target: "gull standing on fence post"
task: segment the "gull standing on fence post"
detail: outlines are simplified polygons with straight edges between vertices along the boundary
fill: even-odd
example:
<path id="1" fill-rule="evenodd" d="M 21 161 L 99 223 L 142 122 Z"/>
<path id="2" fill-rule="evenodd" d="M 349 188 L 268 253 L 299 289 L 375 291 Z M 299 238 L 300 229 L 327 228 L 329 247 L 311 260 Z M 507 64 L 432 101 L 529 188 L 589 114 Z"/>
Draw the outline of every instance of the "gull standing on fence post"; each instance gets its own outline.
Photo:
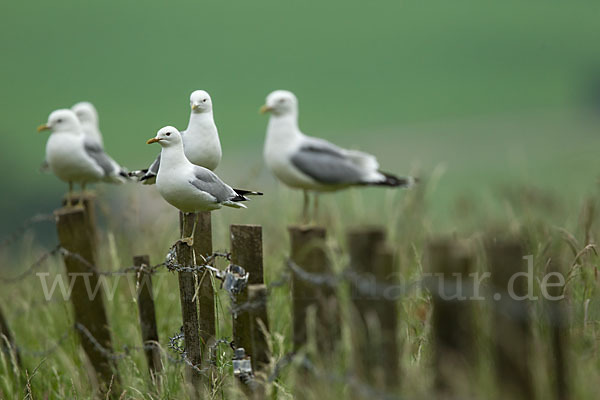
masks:
<path id="1" fill-rule="evenodd" d="M 309 191 L 315 192 L 315 215 L 318 206 L 317 193 L 334 191 L 354 186 L 410 187 L 416 182 L 414 177 L 399 177 L 380 171 L 378 162 L 374 156 L 363 152 L 341 148 L 325 140 L 304 135 L 298 127 L 298 102 L 296 96 L 291 92 L 279 89 L 269 94 L 264 105 L 260 109 L 261 113 L 270 113 L 264 150 L 265 162 L 277 178 L 290 187 L 304 190 L 304 201 L 303 214 L 304 222 L 308 221 Z"/>
<path id="2" fill-rule="evenodd" d="M 99 128 L 99 119 L 97 110 L 92 103 L 85 101 L 81 102 L 78 102 L 70 108 L 76 115 L 82 126 L 82 128 L 88 140 L 104 148 L 103 137 Z"/>
<path id="3" fill-rule="evenodd" d="M 80 183 L 83 192 L 86 184 L 101 181 L 113 183 L 121 183 L 127 175 L 115 167 L 116 163 L 96 144 L 91 143 L 87 140 L 82 127 L 74 112 L 67 109 L 61 109 L 52 112 L 49 116 L 47 123 L 39 126 L 37 131 L 50 130 L 51 134 L 46 144 L 46 161 L 51 171 L 60 179 L 69 183 L 68 205 L 72 206 L 72 195 L 73 183 Z"/>
<path id="4" fill-rule="evenodd" d="M 76 115 L 81 125 L 86 138 L 86 143 L 91 146 L 104 150 L 103 136 L 99 128 L 99 119 L 97 110 L 92 103 L 85 101 L 72 105 L 71 109 Z M 125 181 L 124 177 L 128 179 L 128 172 L 113 160 L 111 159 L 114 169 L 119 172 L 120 177 L 120 181 L 124 182 Z"/>
<path id="5" fill-rule="evenodd" d="M 223 206 L 235 208 L 247 208 L 241 202 L 250 200 L 245 195 L 262 195 L 262 193 L 232 188 L 221 180 L 215 173 L 208 169 L 191 163 L 186 157 L 184 150 L 183 140 L 179 131 L 170 125 L 160 129 L 155 137 L 148 140 L 146 144 L 159 143 L 162 147 L 160 164 L 156 178 L 156 185 L 159 192 L 166 201 L 184 213 L 196 213 L 202 211 L 211 211 L 219 209 Z M 197 220 L 195 218 L 191 236 L 187 238 L 181 238 L 182 242 L 192 246 Z M 182 235 L 186 230 L 182 228 Z"/>
<path id="6" fill-rule="evenodd" d="M 221 160 L 222 154 L 221 146 L 217 129 L 213 118 L 212 101 L 210 96 L 205 90 L 196 90 L 190 94 L 190 107 L 191 111 L 188 126 L 186 130 L 180 132 L 182 137 L 185 155 L 189 161 L 193 164 L 201 166 L 210 170 L 215 170 Z M 139 171 L 132 171 L 129 175 L 139 177 L 142 182 L 150 185 L 155 183 L 161 160 L 161 152 L 156 159 L 148 169 Z"/>

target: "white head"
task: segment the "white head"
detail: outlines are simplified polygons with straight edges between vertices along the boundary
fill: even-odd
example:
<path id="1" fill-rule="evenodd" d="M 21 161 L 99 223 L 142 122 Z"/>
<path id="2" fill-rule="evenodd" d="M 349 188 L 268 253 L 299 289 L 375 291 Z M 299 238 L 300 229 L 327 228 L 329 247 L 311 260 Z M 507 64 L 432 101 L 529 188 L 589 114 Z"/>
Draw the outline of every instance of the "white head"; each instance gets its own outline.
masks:
<path id="1" fill-rule="evenodd" d="M 265 105 L 262 106 L 260 110 L 262 114 L 269 112 L 275 115 L 279 116 L 293 114 L 297 114 L 298 110 L 298 102 L 296 96 L 292 92 L 285 90 L 277 90 L 272 92 L 267 96 Z"/>
<path id="2" fill-rule="evenodd" d="M 47 123 L 39 126 L 37 129 L 39 133 L 44 130 L 50 130 L 53 132 L 63 132 L 77 134 L 81 134 L 81 126 L 78 119 L 74 112 L 68 109 L 61 109 L 53 111 L 49 116 Z"/>
<path id="3" fill-rule="evenodd" d="M 171 126 L 165 126 L 158 131 L 155 137 L 148 140 L 146 144 L 159 143 L 163 147 L 168 147 L 180 144 L 182 143 L 181 133 L 175 128 Z"/>
<path id="4" fill-rule="evenodd" d="M 98 114 L 96 109 L 91 102 L 79 102 L 72 106 L 71 109 L 76 115 L 79 120 L 83 124 L 92 124 L 98 127 Z"/>
<path id="5" fill-rule="evenodd" d="M 190 106 L 193 113 L 203 113 L 212 111 L 212 103 L 210 95 L 206 91 L 202 90 L 197 90 L 192 92 L 190 96 Z"/>

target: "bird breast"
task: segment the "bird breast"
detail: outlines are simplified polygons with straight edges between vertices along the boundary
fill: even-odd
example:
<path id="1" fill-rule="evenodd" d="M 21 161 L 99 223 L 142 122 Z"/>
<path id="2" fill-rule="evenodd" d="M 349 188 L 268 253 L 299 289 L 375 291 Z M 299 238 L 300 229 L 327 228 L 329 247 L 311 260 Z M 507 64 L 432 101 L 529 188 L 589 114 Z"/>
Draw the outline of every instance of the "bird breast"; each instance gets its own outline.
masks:
<path id="1" fill-rule="evenodd" d="M 51 170 L 58 178 L 64 181 L 83 182 L 93 182 L 101 179 L 104 175 L 104 171 L 86 154 L 83 144 L 83 136 L 66 133 L 53 133 L 48 140 L 46 148 L 46 159 Z"/>
<path id="2" fill-rule="evenodd" d="M 194 187 L 190 182 L 194 177 L 191 175 L 183 173 L 171 173 L 165 174 L 159 172 L 156 181 L 157 188 L 162 197 L 170 204 L 175 207 L 184 212 L 210 211 L 222 207 L 216 201 L 215 197 Z"/>
<path id="3" fill-rule="evenodd" d="M 218 132 L 214 123 L 204 126 L 196 126 L 192 129 L 188 129 L 183 137 L 185 155 L 191 163 L 202 166 L 213 171 L 218 165 L 222 156 L 221 144 L 218 136 Z"/>

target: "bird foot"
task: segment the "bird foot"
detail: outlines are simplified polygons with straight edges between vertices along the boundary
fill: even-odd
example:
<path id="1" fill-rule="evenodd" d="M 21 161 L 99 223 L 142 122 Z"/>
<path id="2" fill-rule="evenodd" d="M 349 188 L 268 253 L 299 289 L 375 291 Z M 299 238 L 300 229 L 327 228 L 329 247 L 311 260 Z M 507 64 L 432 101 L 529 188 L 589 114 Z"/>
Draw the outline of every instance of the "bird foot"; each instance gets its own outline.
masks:
<path id="1" fill-rule="evenodd" d="M 176 244 L 181 243 L 183 243 L 189 246 L 189 247 L 193 247 L 194 242 L 194 238 L 192 237 L 186 237 L 188 238 L 183 238 L 178 240 L 176 243 Z"/>

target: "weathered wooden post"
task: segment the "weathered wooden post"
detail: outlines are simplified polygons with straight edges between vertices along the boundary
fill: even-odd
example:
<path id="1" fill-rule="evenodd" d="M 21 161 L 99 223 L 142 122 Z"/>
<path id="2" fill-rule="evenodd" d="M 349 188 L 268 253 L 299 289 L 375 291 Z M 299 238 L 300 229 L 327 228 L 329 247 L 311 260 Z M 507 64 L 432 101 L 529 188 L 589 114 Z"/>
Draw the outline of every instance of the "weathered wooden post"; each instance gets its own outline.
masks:
<path id="1" fill-rule="evenodd" d="M 95 195 L 91 193 L 74 193 L 71 200 L 75 206 L 84 208 L 87 221 L 87 226 L 90 230 L 90 236 L 92 239 L 94 250 L 97 250 L 95 249 L 98 239 L 98 234 L 96 228 L 96 218 Z M 66 207 L 68 203 L 68 194 L 62 200 L 62 206 Z"/>
<path id="2" fill-rule="evenodd" d="M 139 256 L 134 256 L 133 261 L 135 266 L 139 267 L 136 276 L 137 300 L 142 339 L 145 354 L 152 382 L 159 383 L 157 375 L 161 372 L 163 368 L 161 360 L 158 335 L 151 273 L 150 269 L 150 261 L 148 255 L 143 255 Z"/>
<path id="3" fill-rule="evenodd" d="M 269 348 L 265 334 L 265 329 L 268 334 L 269 324 L 267 313 L 267 299 L 268 295 L 266 286 L 263 284 L 252 284 L 247 287 L 248 297 L 248 302 L 251 306 L 249 312 L 251 340 L 252 345 L 251 347 L 254 357 L 257 360 L 255 369 L 258 371 L 264 370 L 269 361 Z"/>
<path id="4" fill-rule="evenodd" d="M 399 363 L 400 358 L 397 337 L 397 298 L 400 293 L 398 283 L 398 272 L 392 251 L 384 246 L 385 232 L 378 228 L 367 228 L 349 232 L 348 239 L 350 254 L 351 299 L 353 307 L 352 320 L 352 339 L 355 350 L 354 355 L 355 372 L 362 380 L 387 390 L 392 390 L 398 387 L 400 378 Z"/>
<path id="5" fill-rule="evenodd" d="M 472 298 L 475 294 L 473 277 L 469 275 L 472 270 L 472 258 L 466 245 L 455 240 L 444 238 L 439 238 L 429 242 L 426 248 L 426 267 L 429 274 L 426 284 L 433 301 L 433 313 L 432 318 L 434 350 L 435 387 L 440 395 L 471 397 L 468 392 L 471 375 L 476 361 L 475 344 L 475 327 L 473 319 Z"/>
<path id="6" fill-rule="evenodd" d="M 21 360 L 19 352 L 12 334 L 10 330 L 7 322 L 4 316 L 1 307 L 0 310 L 0 350 L 6 353 L 11 362 L 16 362 L 16 367 L 21 370 Z"/>
<path id="7" fill-rule="evenodd" d="M 317 331 L 313 334 L 319 339 L 317 344 L 322 354 L 333 354 L 341 336 L 339 308 L 335 288 L 324 284 L 318 285 L 307 281 L 297 274 L 293 272 L 292 277 L 293 327 L 293 347 L 296 352 L 306 344 L 308 336 L 307 327 L 307 310 L 311 307 L 316 307 L 317 315 L 316 327 Z M 291 247 L 290 260 L 306 272 L 312 274 L 333 276 L 330 261 L 327 256 L 326 247 L 326 230 L 322 227 L 289 227 Z"/>
<path id="8" fill-rule="evenodd" d="M 196 284 L 194 272 L 178 271 L 183 327 L 185 352 L 187 357 L 186 369 L 188 393 L 193 398 L 199 398 L 202 391 L 203 374 L 199 371 L 202 369 L 202 347 L 199 332 L 198 307 L 196 299 Z M 178 241 L 175 246 L 177 257 L 177 262 L 179 266 L 190 268 L 194 268 L 194 249 L 185 243 Z M 182 229 L 182 237 L 188 237 L 192 234 L 194 214 L 185 214 L 181 221 L 184 222 Z"/>
<path id="9" fill-rule="evenodd" d="M 216 333 L 215 297 L 210 271 L 206 271 L 198 276 L 198 282 L 199 327 L 203 358 L 208 359 L 207 348 L 214 342 Z M 197 214 L 197 225 L 194 240 L 194 248 L 197 265 L 205 264 L 205 259 L 213 253 L 211 214 L 211 212 L 201 212 Z"/>
<path id="10" fill-rule="evenodd" d="M 268 331 L 269 325 L 265 300 L 264 306 L 258 307 L 244 307 L 233 315 L 233 338 L 236 347 L 244 348 L 247 355 L 251 357 L 252 365 L 254 370 L 261 370 L 269 361 L 268 349 L 266 345 L 266 339 L 256 320 L 260 319 Z M 231 225 L 230 229 L 231 249 L 231 262 L 242 267 L 249 274 L 247 285 L 264 285 L 263 268 L 262 227 L 257 225 Z M 251 304 L 247 286 L 235 297 L 235 305 Z M 258 296 L 260 294 L 252 292 Z"/>
<path id="11" fill-rule="evenodd" d="M 495 362 L 497 378 L 501 393 L 501 398 L 522 399 L 531 399 L 535 398 L 533 379 L 530 362 L 532 348 L 528 293 L 528 279 L 536 279 L 532 276 L 528 277 L 524 276 L 526 272 L 523 247 L 519 241 L 514 239 L 498 239 L 487 241 L 486 252 L 491 274 L 492 297 L 494 302 L 493 331 Z"/>
<path id="12" fill-rule="evenodd" d="M 120 381 L 115 360 L 110 357 L 112 352 L 112 340 L 101 290 L 95 290 L 99 284 L 99 276 L 95 268 L 96 263 L 95 244 L 92 234 L 96 228 L 89 226 L 91 219 L 83 207 L 66 207 L 55 211 L 59 242 L 65 251 L 63 255 L 68 279 L 73 280 L 73 288 L 71 296 L 71 301 L 73 305 L 77 330 L 83 348 L 96 372 L 96 377 L 102 392 L 106 393 L 112 385 L 111 392 L 115 396 L 119 394 Z M 89 209 L 93 209 L 93 199 L 88 199 Z"/>

